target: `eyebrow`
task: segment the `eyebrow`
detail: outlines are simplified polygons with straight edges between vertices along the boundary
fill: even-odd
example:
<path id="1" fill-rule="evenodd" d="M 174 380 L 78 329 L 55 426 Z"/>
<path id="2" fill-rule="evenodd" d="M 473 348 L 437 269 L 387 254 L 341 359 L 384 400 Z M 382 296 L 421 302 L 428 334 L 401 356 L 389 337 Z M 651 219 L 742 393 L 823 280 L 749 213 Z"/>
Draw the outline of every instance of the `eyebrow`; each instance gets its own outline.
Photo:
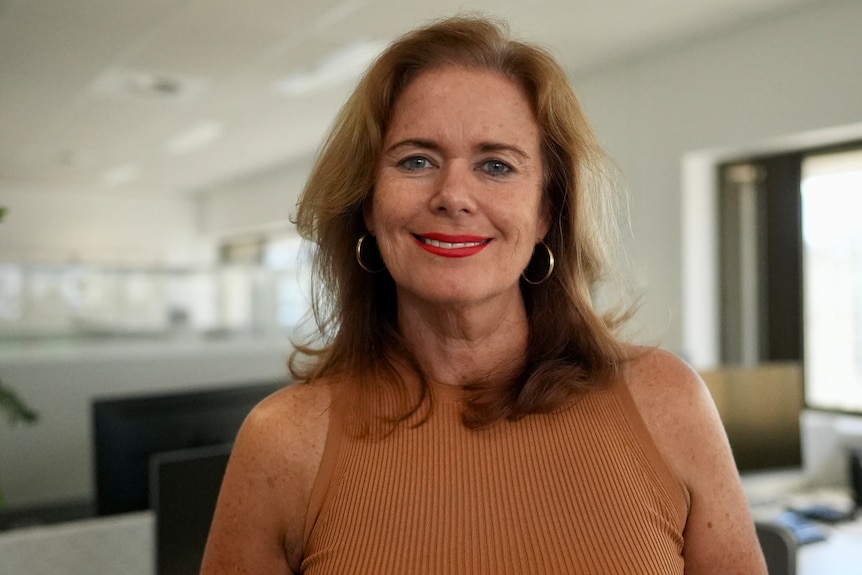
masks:
<path id="1" fill-rule="evenodd" d="M 519 156 L 524 160 L 529 159 L 530 156 L 523 150 L 520 147 L 509 144 L 490 142 L 483 142 L 479 147 L 480 151 L 484 152 L 507 151 Z"/>
<path id="2" fill-rule="evenodd" d="M 442 152 L 442 147 L 437 143 L 431 140 L 416 138 L 408 138 L 397 142 L 385 150 L 385 153 L 390 153 L 404 147 L 412 147 L 423 148 L 438 152 Z M 530 158 L 529 154 L 519 147 L 514 145 L 496 142 L 481 142 L 478 147 L 480 152 L 490 152 L 507 151 L 521 157 L 525 160 Z"/>
<path id="3" fill-rule="evenodd" d="M 404 139 L 388 147 L 385 151 L 386 153 L 390 153 L 404 147 L 413 147 L 429 149 L 435 151 L 440 151 L 443 149 L 438 144 L 431 140 L 421 139 Z"/>

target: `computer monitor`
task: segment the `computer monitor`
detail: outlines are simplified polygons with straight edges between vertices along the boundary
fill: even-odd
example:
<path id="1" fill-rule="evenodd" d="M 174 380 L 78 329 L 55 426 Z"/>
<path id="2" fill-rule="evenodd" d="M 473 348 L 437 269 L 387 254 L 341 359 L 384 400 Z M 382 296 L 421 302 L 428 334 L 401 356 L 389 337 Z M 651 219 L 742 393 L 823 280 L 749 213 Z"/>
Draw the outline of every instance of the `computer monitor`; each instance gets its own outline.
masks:
<path id="1" fill-rule="evenodd" d="M 851 483 L 851 455 L 854 450 L 862 450 L 862 415 L 827 411 L 807 408 L 801 413 L 800 421 L 802 440 L 803 471 L 809 484 L 814 487 L 849 487 Z"/>
<path id="2" fill-rule="evenodd" d="M 219 445 L 153 454 L 150 465 L 150 497 L 156 518 L 155 545 L 156 575 L 186 575 L 199 572 L 213 515 L 232 444 Z"/>
<path id="3" fill-rule="evenodd" d="M 199 391 L 180 392 L 117 398 L 98 398 L 92 402 L 92 418 L 94 449 L 95 511 L 98 516 L 142 510 L 150 507 L 148 470 L 151 457 L 157 453 L 232 442 L 246 416 L 257 403 L 277 389 L 284 386 L 284 382 L 268 382 L 215 388 Z"/>
<path id="4" fill-rule="evenodd" d="M 798 468 L 801 462 L 799 416 L 803 406 L 803 393 L 801 368 L 797 362 L 773 362 L 754 366 L 723 366 L 718 369 L 700 372 L 712 395 L 729 439 L 736 464 L 741 472 L 749 473 L 789 468 Z"/>

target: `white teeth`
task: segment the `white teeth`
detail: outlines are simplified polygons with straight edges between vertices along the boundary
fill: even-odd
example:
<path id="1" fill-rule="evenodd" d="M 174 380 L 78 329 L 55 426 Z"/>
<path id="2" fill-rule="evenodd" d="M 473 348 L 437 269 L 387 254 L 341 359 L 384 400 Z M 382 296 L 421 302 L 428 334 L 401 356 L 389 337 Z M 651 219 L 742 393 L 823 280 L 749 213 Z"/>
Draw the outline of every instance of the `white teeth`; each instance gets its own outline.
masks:
<path id="1" fill-rule="evenodd" d="M 454 243 L 445 242 L 424 238 L 422 238 L 422 241 L 427 244 L 436 247 L 446 249 L 454 249 L 474 247 L 481 245 L 486 242 L 482 241 L 476 242 Z"/>

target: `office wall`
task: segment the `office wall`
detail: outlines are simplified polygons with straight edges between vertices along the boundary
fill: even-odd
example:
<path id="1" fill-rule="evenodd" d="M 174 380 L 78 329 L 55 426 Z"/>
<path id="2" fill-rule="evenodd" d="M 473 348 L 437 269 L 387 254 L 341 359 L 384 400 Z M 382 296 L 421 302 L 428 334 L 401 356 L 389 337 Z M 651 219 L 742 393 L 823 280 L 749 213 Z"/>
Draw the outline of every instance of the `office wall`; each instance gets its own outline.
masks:
<path id="1" fill-rule="evenodd" d="M 296 203 L 307 178 L 313 158 L 309 156 L 224 183 L 200 195 L 201 225 L 203 234 L 216 238 L 269 229 L 277 230 L 292 229 L 290 219 L 295 213 Z"/>
<path id="2" fill-rule="evenodd" d="M 627 249 L 646 299 L 638 320 L 647 334 L 656 337 L 667 347 L 688 356 L 695 364 L 708 365 L 716 361 L 716 292 L 711 277 L 715 272 L 714 210 L 714 164 L 740 153 L 819 145 L 829 141 L 862 137 L 862 1 L 824 2 L 754 25 L 575 76 L 572 81 L 603 142 L 624 171 L 631 199 L 632 240 Z"/>
<path id="3" fill-rule="evenodd" d="M 184 264 L 205 259 L 209 255 L 208 245 L 199 237 L 198 207 L 196 199 L 155 195 L 127 195 L 120 192 L 114 195 L 88 193 L 84 190 L 62 191 L 47 191 L 37 188 L 0 183 L 0 205 L 10 210 L 0 226 L 0 261 L 37 261 L 118 264 Z"/>

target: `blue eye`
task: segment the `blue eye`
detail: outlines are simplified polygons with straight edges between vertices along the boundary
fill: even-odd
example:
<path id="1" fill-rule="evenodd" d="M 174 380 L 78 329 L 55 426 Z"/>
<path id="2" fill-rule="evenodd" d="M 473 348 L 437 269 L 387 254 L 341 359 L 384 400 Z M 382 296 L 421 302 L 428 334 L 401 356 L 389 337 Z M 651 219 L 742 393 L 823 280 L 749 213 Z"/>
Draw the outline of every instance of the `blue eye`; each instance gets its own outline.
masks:
<path id="1" fill-rule="evenodd" d="M 511 172 L 512 170 L 511 166 L 504 162 L 499 160 L 487 160 L 481 167 L 488 173 L 492 175 L 505 175 Z"/>
<path id="2" fill-rule="evenodd" d="M 409 170 L 420 170 L 431 167 L 431 162 L 427 158 L 420 156 L 412 156 L 400 162 L 401 166 Z"/>

